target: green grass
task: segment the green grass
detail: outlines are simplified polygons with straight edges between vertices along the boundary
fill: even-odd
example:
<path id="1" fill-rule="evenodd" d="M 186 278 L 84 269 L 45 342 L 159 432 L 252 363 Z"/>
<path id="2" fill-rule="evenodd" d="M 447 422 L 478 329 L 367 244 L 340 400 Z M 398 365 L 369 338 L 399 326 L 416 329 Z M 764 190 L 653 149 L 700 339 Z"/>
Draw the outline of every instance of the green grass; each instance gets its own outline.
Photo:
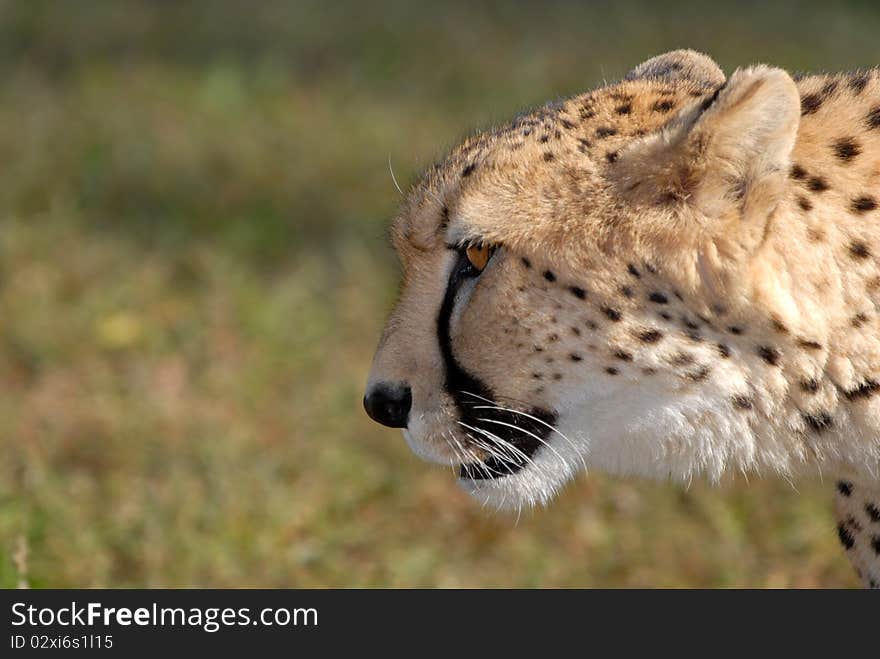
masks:
<path id="1" fill-rule="evenodd" d="M 725 68 L 765 60 L 796 70 L 852 68 L 880 63 L 880 13 L 871 2 L 830 5 L 803 2 L 706 8 L 635 3 L 446 5 L 330 3 L 76 3 L 21 2 L 0 4 L 0 389 L 0 585 L 61 586 L 811 586 L 856 584 L 833 533 L 829 483 L 738 482 L 717 490 L 611 479 L 594 473 L 582 478 L 551 507 L 513 519 L 485 511 L 458 490 L 449 471 L 423 464 L 410 454 L 399 435 L 368 422 L 359 405 L 375 341 L 396 292 L 396 266 L 384 233 L 399 200 L 388 171 L 389 157 L 403 184 L 463 135 L 527 107 L 616 78 L 640 60 L 672 47 L 691 46 L 711 52 Z"/>

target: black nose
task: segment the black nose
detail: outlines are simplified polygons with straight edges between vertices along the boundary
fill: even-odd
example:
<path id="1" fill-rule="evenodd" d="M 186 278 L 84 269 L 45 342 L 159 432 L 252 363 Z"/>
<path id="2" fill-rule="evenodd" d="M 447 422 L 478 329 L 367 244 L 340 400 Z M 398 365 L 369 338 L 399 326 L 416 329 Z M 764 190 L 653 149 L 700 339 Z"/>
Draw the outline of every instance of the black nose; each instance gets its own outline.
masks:
<path id="1" fill-rule="evenodd" d="M 364 407 L 368 415 L 377 422 L 392 428 L 403 428 L 407 426 L 408 418 L 412 403 L 411 388 L 405 383 L 394 384 L 382 382 L 373 386 L 364 397 Z"/>

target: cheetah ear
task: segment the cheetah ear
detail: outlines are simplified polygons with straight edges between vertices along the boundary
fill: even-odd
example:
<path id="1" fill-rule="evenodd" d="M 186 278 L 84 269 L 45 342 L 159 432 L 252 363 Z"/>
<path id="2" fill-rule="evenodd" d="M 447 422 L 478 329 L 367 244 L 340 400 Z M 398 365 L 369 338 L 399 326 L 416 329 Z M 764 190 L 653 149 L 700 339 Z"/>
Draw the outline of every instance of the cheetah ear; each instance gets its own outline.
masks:
<path id="1" fill-rule="evenodd" d="M 610 175 L 614 186 L 626 202 L 668 210 L 716 235 L 729 223 L 736 222 L 736 236 L 730 236 L 744 247 L 757 244 L 768 218 L 783 196 L 800 117 L 800 101 L 797 87 L 789 75 L 781 69 L 758 66 L 736 71 L 727 84 L 717 90 L 713 97 L 685 108 L 664 128 L 622 149 Z"/>
<path id="2" fill-rule="evenodd" d="M 681 80 L 688 80 L 708 88 L 715 88 L 725 83 L 725 75 L 719 66 L 708 56 L 693 50 L 682 49 L 666 53 L 652 58 L 637 66 L 626 75 L 625 80 L 651 79 L 672 81 Z"/>

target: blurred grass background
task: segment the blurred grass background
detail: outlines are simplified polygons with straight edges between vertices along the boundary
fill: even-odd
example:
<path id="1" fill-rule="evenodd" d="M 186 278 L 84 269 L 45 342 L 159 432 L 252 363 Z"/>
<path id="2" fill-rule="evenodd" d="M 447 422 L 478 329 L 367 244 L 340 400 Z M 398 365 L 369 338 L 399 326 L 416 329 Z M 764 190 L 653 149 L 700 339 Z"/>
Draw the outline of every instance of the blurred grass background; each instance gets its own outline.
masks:
<path id="1" fill-rule="evenodd" d="M 830 483 L 739 482 L 717 490 L 612 479 L 593 473 L 568 489 L 552 507 L 513 519 L 483 510 L 458 490 L 449 471 L 423 464 L 410 454 L 400 436 L 367 420 L 359 402 L 374 345 L 396 290 L 396 265 L 384 235 L 399 199 L 387 170 L 390 157 L 403 184 L 463 135 L 528 107 L 614 79 L 647 57 L 678 46 L 709 51 L 729 73 L 735 66 L 764 60 L 795 70 L 842 70 L 880 63 L 880 10 L 875 2 L 683 3 L 469 3 L 435 5 L 407 2 L 7 2 L 0 7 L 0 586 L 109 586 L 848 586 L 856 583 L 832 530 Z"/>

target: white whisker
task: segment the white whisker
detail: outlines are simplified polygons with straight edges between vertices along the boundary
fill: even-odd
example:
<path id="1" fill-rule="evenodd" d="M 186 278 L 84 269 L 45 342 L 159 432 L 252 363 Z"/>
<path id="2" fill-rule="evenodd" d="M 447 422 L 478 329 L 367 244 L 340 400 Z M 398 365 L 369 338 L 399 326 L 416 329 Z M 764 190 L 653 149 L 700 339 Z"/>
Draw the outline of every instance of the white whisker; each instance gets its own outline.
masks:
<path id="1" fill-rule="evenodd" d="M 496 404 L 489 406 L 473 406 L 473 409 L 493 409 L 519 415 L 525 417 L 541 424 L 557 434 L 568 443 L 571 448 L 578 456 L 584 470 L 587 471 L 587 466 L 583 457 L 572 440 L 552 425 L 530 414 L 509 408 L 503 407 Z"/>
<path id="2" fill-rule="evenodd" d="M 484 446 L 485 449 L 495 456 L 503 460 L 511 459 L 515 460 L 520 459 L 528 463 L 534 464 L 534 461 L 524 452 L 511 443 L 504 440 L 487 430 L 475 427 L 459 422 L 459 424 L 486 437 L 492 442 L 492 446 Z M 507 449 L 507 455 L 497 453 L 495 449 Z M 468 437 L 475 442 L 479 441 L 484 444 L 481 440 L 478 440 L 468 433 Z"/>
<path id="3" fill-rule="evenodd" d="M 515 425 L 500 421 L 484 418 L 480 418 L 479 421 L 497 424 L 517 430 L 535 439 L 554 453 L 564 465 L 568 464 L 564 457 L 544 439 L 525 429 Z"/>
<path id="4" fill-rule="evenodd" d="M 404 194 L 397 180 L 392 166 L 390 153 L 388 159 L 389 171 L 391 175 L 394 185 L 401 196 L 405 195 Z"/>
<path id="5" fill-rule="evenodd" d="M 529 460 L 529 456 L 512 444 L 503 440 L 487 430 L 471 426 L 460 421 L 458 423 L 469 430 L 482 434 L 494 442 L 499 444 L 498 448 L 508 450 L 509 457 L 513 459 L 521 458 L 525 460 Z M 471 439 L 475 439 L 472 436 L 468 435 Z"/>

